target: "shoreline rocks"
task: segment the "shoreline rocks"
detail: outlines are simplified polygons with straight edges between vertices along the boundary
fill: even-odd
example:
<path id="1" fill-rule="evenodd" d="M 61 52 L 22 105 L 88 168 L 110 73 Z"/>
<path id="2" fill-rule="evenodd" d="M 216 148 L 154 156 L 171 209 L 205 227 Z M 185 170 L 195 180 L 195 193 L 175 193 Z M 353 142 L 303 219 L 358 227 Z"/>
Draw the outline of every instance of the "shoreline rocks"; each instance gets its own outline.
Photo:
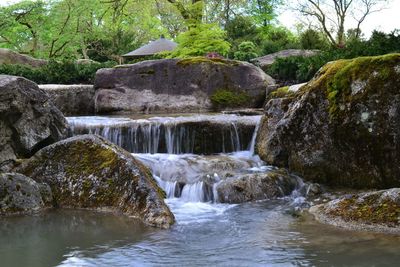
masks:
<path id="1" fill-rule="evenodd" d="M 11 215 L 32 214 L 52 207 L 52 195 L 50 187 L 46 184 L 38 183 L 30 178 L 18 173 L 0 173 L 0 215 Z"/>
<path id="2" fill-rule="evenodd" d="M 121 148 L 96 135 L 84 135 L 67 139 L 46 147 L 39 151 L 31 158 L 23 162 L 15 171 L 30 177 L 37 182 L 48 184 L 51 188 L 56 206 L 62 208 L 79 208 L 99 210 L 105 209 L 142 219 L 146 224 L 163 228 L 168 228 L 174 223 L 174 217 L 164 202 L 164 192 L 159 188 L 148 169 L 127 152 Z"/>
<path id="3" fill-rule="evenodd" d="M 96 112 L 102 113 L 111 112 L 122 112 L 127 111 L 143 113 L 190 112 L 208 111 L 212 108 L 210 97 L 219 90 L 227 90 L 241 96 L 245 95 L 250 99 L 242 106 L 246 108 L 261 106 L 269 86 L 274 85 L 274 80 L 257 67 L 246 62 L 198 57 L 199 58 L 154 60 L 145 61 L 130 65 L 123 65 L 108 69 L 101 69 L 96 73 L 95 86 L 96 94 L 95 98 L 96 106 Z"/>
<path id="4" fill-rule="evenodd" d="M 313 215 L 317 221 L 327 224 L 346 229 L 396 234 L 400 234 L 400 188 L 393 188 L 393 189 L 370 192 L 346 195 L 337 199 L 324 204 L 317 205 L 310 208 L 309 212 Z"/>

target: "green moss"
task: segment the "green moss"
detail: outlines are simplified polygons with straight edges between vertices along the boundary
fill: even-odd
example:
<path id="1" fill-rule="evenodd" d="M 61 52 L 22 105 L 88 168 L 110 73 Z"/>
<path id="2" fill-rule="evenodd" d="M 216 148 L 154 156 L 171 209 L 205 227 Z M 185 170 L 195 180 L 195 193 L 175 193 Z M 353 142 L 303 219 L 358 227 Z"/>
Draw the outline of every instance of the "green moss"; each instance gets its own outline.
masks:
<path id="1" fill-rule="evenodd" d="M 384 90 L 385 85 L 393 79 L 398 79 L 400 75 L 397 74 L 395 68 L 400 62 L 400 54 L 389 54 L 387 55 L 371 57 L 363 57 L 347 60 L 340 60 L 326 64 L 317 75 L 317 78 L 310 82 L 307 86 L 303 87 L 302 91 L 307 90 L 318 90 L 326 88 L 327 97 L 329 101 L 329 111 L 331 119 L 337 119 L 342 111 L 340 109 L 341 104 L 345 104 L 357 99 L 361 98 L 367 93 L 373 92 L 377 90 Z M 352 94 L 352 84 L 355 82 L 364 83 L 361 94 Z M 396 84 L 395 80 L 393 83 Z"/>
<path id="2" fill-rule="evenodd" d="M 268 95 L 268 99 L 281 98 L 287 97 L 291 97 L 295 94 L 293 93 L 295 92 L 289 91 L 289 86 L 284 86 L 286 87 L 281 87 L 272 92 Z"/>
<path id="3" fill-rule="evenodd" d="M 210 99 L 215 109 L 228 108 L 236 108 L 244 106 L 247 103 L 251 100 L 251 98 L 246 92 L 230 90 L 231 89 L 219 89 L 212 95 L 211 95 Z"/>
<path id="4" fill-rule="evenodd" d="M 196 57 L 192 57 L 190 58 L 186 58 L 181 60 L 176 63 L 179 65 L 186 66 L 194 64 L 199 64 L 203 63 L 216 64 L 232 66 L 236 66 L 240 64 L 240 62 L 231 60 L 227 60 L 218 58 Z"/>
<path id="5" fill-rule="evenodd" d="M 356 221 L 365 223 L 369 224 L 373 223 L 378 224 L 384 224 L 390 226 L 395 226 L 399 225 L 400 211 L 400 205 L 388 197 L 380 200 L 380 195 L 376 194 L 372 194 L 362 199 L 360 199 L 355 195 L 340 201 L 336 209 L 330 211 L 329 214 L 335 216 L 339 216 L 346 221 Z"/>

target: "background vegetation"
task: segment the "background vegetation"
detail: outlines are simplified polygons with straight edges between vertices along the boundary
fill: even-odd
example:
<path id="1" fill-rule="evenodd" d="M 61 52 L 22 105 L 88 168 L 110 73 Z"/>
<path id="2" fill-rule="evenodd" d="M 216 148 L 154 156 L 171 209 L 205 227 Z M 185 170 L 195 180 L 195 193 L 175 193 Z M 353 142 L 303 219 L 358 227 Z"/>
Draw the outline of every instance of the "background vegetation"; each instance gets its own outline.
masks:
<path id="1" fill-rule="evenodd" d="M 23 75 L 40 83 L 47 82 L 67 83 L 76 82 L 92 83 L 93 75 L 98 68 L 119 63 L 122 55 L 164 35 L 178 43 L 178 49 L 172 53 L 165 53 L 150 58 L 204 56 L 208 54 L 215 54 L 234 59 L 248 61 L 256 57 L 291 48 L 302 49 L 318 49 L 322 53 L 310 58 L 290 58 L 278 60 L 268 71 L 273 77 L 294 82 L 308 81 L 322 65 L 329 61 L 341 58 L 349 58 L 366 55 L 376 55 L 400 51 L 400 41 L 399 32 L 386 33 L 375 31 L 369 39 L 364 38 L 360 27 L 370 13 L 377 12 L 384 6 L 386 0 L 329 0 L 325 1 L 299 0 L 297 6 L 291 6 L 306 18 L 310 18 L 306 25 L 299 22 L 296 32 L 291 31 L 276 22 L 278 9 L 294 3 L 281 0 L 154 0 L 150 1 L 136 0 L 24 0 L 14 4 L 0 7 L 0 48 L 6 48 L 38 58 L 52 60 L 48 66 L 36 69 L 19 66 L 0 66 L 0 73 Z M 76 59 L 92 59 L 100 63 L 80 66 L 74 63 Z M 354 20 L 356 26 L 353 30 L 345 28 L 344 20 Z M 325 21 L 320 21 L 320 16 L 337 22 L 334 26 Z"/>

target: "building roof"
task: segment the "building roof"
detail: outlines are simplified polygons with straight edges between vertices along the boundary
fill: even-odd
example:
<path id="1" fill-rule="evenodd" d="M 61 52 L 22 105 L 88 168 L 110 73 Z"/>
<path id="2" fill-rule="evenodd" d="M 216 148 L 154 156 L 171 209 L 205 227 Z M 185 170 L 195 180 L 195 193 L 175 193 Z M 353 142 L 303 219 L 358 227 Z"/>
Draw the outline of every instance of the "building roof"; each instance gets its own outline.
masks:
<path id="1" fill-rule="evenodd" d="M 171 51 L 175 49 L 177 45 L 178 44 L 170 40 L 164 38 L 164 36 L 162 36 L 157 40 L 153 41 L 148 44 L 126 54 L 122 55 L 122 57 L 139 57 L 144 56 L 153 55 L 160 52 L 167 51 Z"/>

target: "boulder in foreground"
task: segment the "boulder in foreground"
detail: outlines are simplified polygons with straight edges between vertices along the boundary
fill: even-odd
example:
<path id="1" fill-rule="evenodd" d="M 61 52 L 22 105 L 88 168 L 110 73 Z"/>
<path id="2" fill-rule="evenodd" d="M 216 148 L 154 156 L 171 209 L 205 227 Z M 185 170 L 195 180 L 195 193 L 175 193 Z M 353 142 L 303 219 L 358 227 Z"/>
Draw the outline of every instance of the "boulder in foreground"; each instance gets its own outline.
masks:
<path id="1" fill-rule="evenodd" d="M 38 183 L 32 179 L 21 174 L 15 173 L 0 173 L 0 215 L 4 215 L 27 214 L 37 212 L 43 210 L 43 209 L 52 207 L 52 195 L 49 185 Z"/>
<path id="2" fill-rule="evenodd" d="M 265 113 L 258 133 L 256 149 L 261 158 L 269 164 L 281 167 L 288 167 L 290 171 L 298 174 L 307 180 L 311 180 L 323 184 L 360 188 L 387 188 L 400 186 L 400 54 L 389 54 L 384 56 L 370 57 L 364 57 L 348 60 L 341 60 L 326 64 L 307 85 L 303 86 L 293 96 L 269 101 L 266 106 Z"/>
<path id="3" fill-rule="evenodd" d="M 38 152 L 30 159 L 21 164 L 17 171 L 31 177 L 37 182 L 50 184 L 56 205 L 61 208 L 78 208 L 107 210 L 121 213 L 141 219 L 147 224 L 164 228 L 168 228 L 174 221 L 174 217 L 163 200 L 164 192 L 158 187 L 149 170 L 130 154 L 121 148 L 96 135 L 83 135 L 64 140 L 44 148 Z"/>
<path id="4" fill-rule="evenodd" d="M 4 75 L 0 75 L 0 163 L 18 158 L 25 158 L 30 156 L 35 153 L 39 149 L 62 139 L 66 131 L 66 121 L 63 115 L 54 105 L 49 99 L 48 95 L 33 82 L 21 77 Z"/>

